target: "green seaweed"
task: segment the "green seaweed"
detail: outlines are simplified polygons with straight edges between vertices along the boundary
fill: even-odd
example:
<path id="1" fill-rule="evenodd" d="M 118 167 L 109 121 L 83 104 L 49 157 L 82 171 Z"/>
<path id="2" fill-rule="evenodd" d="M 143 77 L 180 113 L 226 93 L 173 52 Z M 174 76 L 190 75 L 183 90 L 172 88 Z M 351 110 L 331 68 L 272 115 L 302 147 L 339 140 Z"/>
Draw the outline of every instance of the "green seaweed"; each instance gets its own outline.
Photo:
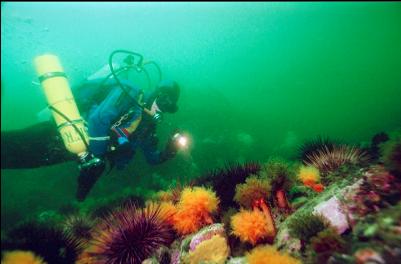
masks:
<path id="1" fill-rule="evenodd" d="M 323 216 L 319 215 L 315 215 L 310 212 L 305 212 L 298 215 L 294 218 L 292 220 L 288 225 L 290 236 L 298 238 L 302 241 L 309 243 L 310 239 L 317 234 L 325 229 L 329 227 L 329 223 Z"/>

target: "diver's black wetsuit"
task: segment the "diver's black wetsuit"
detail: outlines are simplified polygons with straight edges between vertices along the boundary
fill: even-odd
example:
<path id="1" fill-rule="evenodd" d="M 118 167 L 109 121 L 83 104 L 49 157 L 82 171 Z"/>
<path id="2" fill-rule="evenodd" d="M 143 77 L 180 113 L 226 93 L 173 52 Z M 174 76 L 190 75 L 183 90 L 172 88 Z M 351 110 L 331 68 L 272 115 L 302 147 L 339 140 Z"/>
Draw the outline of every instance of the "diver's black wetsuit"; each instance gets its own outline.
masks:
<path id="1" fill-rule="evenodd" d="M 22 129 L 7 131 L 1 131 L 1 169 L 18 169 L 39 168 L 37 167 L 52 165 L 69 161 L 78 161 L 77 156 L 67 151 L 61 136 L 57 130 L 57 127 L 52 117 L 49 121 L 44 121 Z M 100 91 L 98 82 L 87 82 L 78 87 L 72 89 L 76 96 L 76 102 L 83 116 L 85 116 L 92 106 L 101 102 L 115 85 L 103 85 Z M 139 137 L 143 141 L 148 136 L 154 136 L 156 128 L 151 122 L 146 122 L 148 118 L 145 118 L 138 128 L 138 133 L 133 133 L 132 137 Z M 115 160 L 116 156 L 106 155 L 110 159 Z M 155 151 L 154 147 L 151 151 Z"/>
<path id="2" fill-rule="evenodd" d="M 66 150 L 62 138 L 57 130 L 56 123 L 52 120 L 43 122 L 21 129 L 9 131 L 1 131 L 1 169 L 21 169 L 36 168 L 75 160 L 78 161 L 77 156 Z M 158 140 L 156 137 L 156 125 L 145 115 L 143 120 L 138 127 L 137 131 L 130 136 L 131 142 L 143 142 L 144 152 L 146 159 L 152 164 L 157 164 L 166 160 L 157 149 Z M 117 162 L 121 159 L 132 158 L 133 153 L 130 153 L 129 157 L 117 157 L 118 153 L 108 154 L 107 158 L 113 163 Z"/>
<path id="3" fill-rule="evenodd" d="M 66 150 L 62 139 L 56 128 L 54 121 L 45 121 L 23 129 L 8 131 L 1 131 L 1 169 L 15 169 L 34 168 L 75 160 L 76 156 Z"/>

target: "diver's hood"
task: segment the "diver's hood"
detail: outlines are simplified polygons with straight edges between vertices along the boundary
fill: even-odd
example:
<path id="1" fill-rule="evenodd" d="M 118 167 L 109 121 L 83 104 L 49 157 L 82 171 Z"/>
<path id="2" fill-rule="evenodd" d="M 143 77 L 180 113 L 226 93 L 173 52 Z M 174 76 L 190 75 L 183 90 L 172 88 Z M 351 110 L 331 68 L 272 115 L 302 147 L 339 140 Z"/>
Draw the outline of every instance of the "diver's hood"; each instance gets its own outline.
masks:
<path id="1" fill-rule="evenodd" d="M 146 100 L 146 106 L 150 108 L 155 100 L 157 105 L 162 112 L 175 113 L 178 109 L 177 102 L 179 98 L 180 93 L 180 89 L 178 85 L 175 81 L 165 80 L 160 82 L 155 91 L 151 94 L 150 94 Z"/>

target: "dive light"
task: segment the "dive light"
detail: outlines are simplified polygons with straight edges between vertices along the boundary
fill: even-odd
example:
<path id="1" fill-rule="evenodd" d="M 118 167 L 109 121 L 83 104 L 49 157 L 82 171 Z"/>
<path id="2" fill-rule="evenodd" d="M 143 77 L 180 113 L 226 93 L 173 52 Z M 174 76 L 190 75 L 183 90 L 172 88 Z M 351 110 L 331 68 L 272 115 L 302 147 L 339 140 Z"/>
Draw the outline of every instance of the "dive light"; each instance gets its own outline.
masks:
<path id="1" fill-rule="evenodd" d="M 178 147 L 180 148 L 184 148 L 188 146 L 188 138 L 185 136 L 179 133 L 175 133 L 177 134 L 174 134 L 173 139 Z"/>

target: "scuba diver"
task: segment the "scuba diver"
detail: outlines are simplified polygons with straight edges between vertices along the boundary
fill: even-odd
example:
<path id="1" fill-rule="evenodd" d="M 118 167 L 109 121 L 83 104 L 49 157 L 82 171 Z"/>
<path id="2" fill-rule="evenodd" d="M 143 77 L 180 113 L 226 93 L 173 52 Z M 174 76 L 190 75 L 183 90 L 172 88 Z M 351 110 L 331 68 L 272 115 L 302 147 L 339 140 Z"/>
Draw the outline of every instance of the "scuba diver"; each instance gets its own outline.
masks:
<path id="1" fill-rule="evenodd" d="M 83 157 L 81 157 L 79 166 L 80 170 L 78 181 L 77 200 L 83 200 L 105 168 L 105 161 L 106 157 L 110 161 L 112 165 L 120 169 L 124 168 L 133 157 L 135 151 L 139 146 L 142 150 L 149 164 L 159 164 L 173 157 L 176 153 L 177 149 L 174 138 L 175 132 L 171 137 L 163 151 L 157 150 L 158 140 L 156 136 L 156 127 L 163 113 L 175 113 L 177 110 L 177 101 L 179 97 L 179 87 L 175 81 L 161 81 L 155 91 L 149 94 L 145 94 L 131 83 L 123 80 L 121 81 L 130 94 L 128 97 L 112 78 L 110 81 L 105 83 L 102 88 L 108 90 L 107 96 L 99 103 L 94 102 L 83 102 L 86 104 L 92 105 L 86 115 L 86 119 L 88 123 L 89 145 L 89 152 Z M 84 84 L 83 87 L 78 88 L 78 93 L 87 89 L 93 90 L 94 86 L 99 87 L 100 80 L 95 80 Z M 144 110 L 139 106 L 132 103 L 132 98 L 137 99 L 139 103 L 143 103 L 149 110 Z M 76 95 L 78 106 L 80 105 L 79 98 L 83 98 L 87 101 L 89 97 L 83 97 Z"/>
<path id="2" fill-rule="evenodd" d="M 123 50 L 116 50 L 109 56 L 109 65 L 111 73 L 101 76 L 90 77 L 82 84 L 72 89 L 76 103 L 83 118 L 86 122 L 86 129 L 88 142 L 75 126 L 75 129 L 86 144 L 86 151 L 80 154 L 78 160 L 79 175 L 76 195 L 77 201 L 83 201 L 100 176 L 104 173 L 107 161 L 110 165 L 110 171 L 114 166 L 118 169 L 123 169 L 133 157 L 137 148 L 142 150 L 148 163 L 153 165 L 162 163 L 174 157 L 178 150 L 181 136 L 177 130 L 173 131 L 163 150 L 158 150 L 158 139 L 156 135 L 157 124 L 161 121 L 164 113 L 175 113 L 178 109 L 177 103 L 180 95 L 179 85 L 173 80 L 161 80 L 161 72 L 157 64 L 153 62 L 143 63 L 143 58 L 140 54 Z M 32 168 L 78 159 L 62 146 L 62 139 L 55 129 L 54 122 L 46 121 L 22 130 L 2 132 L 1 139 L 2 146 L 1 150 L 2 168 Z M 131 79 L 122 77 L 122 73 L 133 69 L 139 72 L 144 72 L 150 85 L 148 72 L 144 68 L 144 64 L 148 65 L 153 64 L 159 72 L 159 79 L 154 89 L 145 91 L 137 86 Z M 118 53 L 128 53 L 124 66 L 116 70 L 113 61 L 113 56 Z M 60 113 L 67 120 L 69 125 L 75 123 Z M 21 143 L 29 138 L 30 143 L 26 144 Z M 135 56 L 139 56 L 139 60 L 135 63 Z M 40 152 L 31 153 L 33 148 Z M 51 110 L 59 112 L 50 106 Z"/>

